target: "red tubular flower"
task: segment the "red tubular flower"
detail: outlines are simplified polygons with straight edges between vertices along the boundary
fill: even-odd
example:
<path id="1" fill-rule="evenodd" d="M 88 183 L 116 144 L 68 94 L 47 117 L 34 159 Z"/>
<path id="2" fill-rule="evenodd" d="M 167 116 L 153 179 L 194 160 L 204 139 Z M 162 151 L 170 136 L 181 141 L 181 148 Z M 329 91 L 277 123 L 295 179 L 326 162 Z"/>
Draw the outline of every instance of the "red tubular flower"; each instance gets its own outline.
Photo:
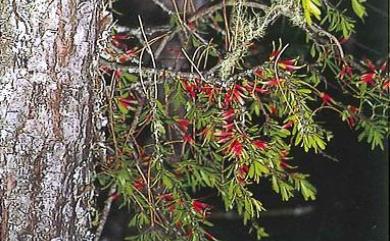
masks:
<path id="1" fill-rule="evenodd" d="M 117 201 L 120 197 L 120 193 L 116 192 L 115 192 L 111 194 L 110 197 L 112 201 Z"/>
<path id="2" fill-rule="evenodd" d="M 119 97 L 117 103 L 120 108 L 123 108 L 127 110 L 134 110 L 134 106 L 138 105 L 137 104 L 137 101 L 133 99 L 130 97 L 125 98 L 121 97 Z"/>
<path id="3" fill-rule="evenodd" d="M 223 120 L 226 121 L 230 121 L 234 118 L 235 114 L 234 109 L 232 108 L 227 109 L 229 110 L 223 111 L 222 117 L 223 115 Z"/>
<path id="4" fill-rule="evenodd" d="M 245 95 L 241 92 L 245 90 L 243 87 L 237 84 L 235 84 L 233 89 L 232 92 L 233 97 L 233 101 L 239 102 L 242 105 L 244 105 L 245 102 L 244 102 L 243 98 L 245 98 Z"/>
<path id="5" fill-rule="evenodd" d="M 239 169 L 239 174 L 244 177 L 248 174 L 249 170 L 249 166 L 245 164 L 244 164 L 240 166 Z"/>
<path id="6" fill-rule="evenodd" d="M 350 117 L 347 117 L 347 122 L 348 126 L 352 129 L 354 126 L 355 128 L 356 122 L 356 117 L 352 116 L 348 116 Z"/>
<path id="7" fill-rule="evenodd" d="M 383 84 L 382 87 L 385 91 L 390 92 L 390 80 L 386 80 L 386 82 L 385 80 Z"/>
<path id="8" fill-rule="evenodd" d="M 347 75 L 351 77 L 352 77 L 352 69 L 349 65 L 345 64 L 344 64 L 337 77 L 342 80 Z"/>
<path id="9" fill-rule="evenodd" d="M 268 144 L 267 142 L 259 140 L 256 140 L 252 142 L 253 145 L 260 150 L 265 150 L 263 149 L 267 148 Z"/>
<path id="10" fill-rule="evenodd" d="M 190 124 L 190 121 L 188 119 L 182 118 L 184 119 L 178 119 L 176 122 L 178 126 L 183 132 L 187 132 L 188 128 Z"/>
<path id="11" fill-rule="evenodd" d="M 136 49 L 132 49 L 128 50 L 125 52 L 127 56 L 128 55 L 130 57 L 134 57 L 138 54 L 136 54 Z"/>
<path id="12" fill-rule="evenodd" d="M 272 60 L 277 57 L 280 53 L 280 50 L 276 50 L 272 51 L 270 56 L 269 59 Z"/>
<path id="13" fill-rule="evenodd" d="M 221 143 L 223 143 L 229 141 L 233 136 L 233 132 L 230 130 L 224 131 L 218 130 L 220 131 L 215 132 L 215 135 L 220 138 L 219 139 L 218 142 Z"/>
<path id="14" fill-rule="evenodd" d="M 279 166 L 283 169 L 285 169 L 290 168 L 290 164 L 289 166 L 287 162 L 288 158 L 287 156 L 288 154 L 288 150 L 282 150 L 281 152 L 280 150 L 279 156 L 280 154 L 280 159 Z"/>
<path id="15" fill-rule="evenodd" d="M 212 235 L 208 232 L 204 231 L 204 234 L 207 239 L 212 241 L 216 241 L 217 239 Z"/>
<path id="16" fill-rule="evenodd" d="M 184 144 L 185 143 L 194 144 L 194 140 L 190 134 L 185 134 L 183 137 Z"/>
<path id="17" fill-rule="evenodd" d="M 239 183 L 243 184 L 245 183 L 245 179 L 249 171 L 249 166 L 245 164 L 243 164 L 243 165 L 239 167 L 238 172 L 237 179 Z"/>
<path id="18" fill-rule="evenodd" d="M 121 69 L 116 69 L 113 74 L 114 74 L 114 78 L 116 79 L 120 79 L 122 75 L 122 73 Z"/>
<path id="19" fill-rule="evenodd" d="M 290 167 L 289 166 L 285 161 L 281 160 L 279 164 L 282 169 L 286 169 Z"/>
<path id="20" fill-rule="evenodd" d="M 106 65 L 102 65 L 99 67 L 99 71 L 103 74 L 110 74 L 112 73 L 112 69 L 108 66 Z"/>
<path id="21" fill-rule="evenodd" d="M 257 93 L 264 94 L 269 92 L 268 90 L 264 88 L 259 86 L 255 86 L 251 83 L 246 83 L 244 86 L 244 87 L 247 91 L 251 93 L 255 92 Z"/>
<path id="22" fill-rule="evenodd" d="M 279 114 L 278 113 L 278 110 L 274 104 L 270 104 L 268 108 L 270 113 L 270 114 L 275 115 Z"/>
<path id="23" fill-rule="evenodd" d="M 291 167 L 287 164 L 286 160 L 287 162 L 288 158 L 287 157 L 289 153 L 288 150 L 283 150 L 279 153 L 280 155 L 280 161 L 279 166 L 284 169 Z"/>
<path id="24" fill-rule="evenodd" d="M 230 144 L 229 149 L 229 153 L 231 153 L 237 157 L 240 157 L 241 156 L 243 151 L 243 147 L 241 143 L 237 140 L 235 140 Z"/>
<path id="25" fill-rule="evenodd" d="M 113 45 L 117 48 L 123 50 L 127 50 L 128 48 L 127 44 L 124 43 L 115 39 L 112 39 L 111 41 L 112 45 Z"/>
<path id="26" fill-rule="evenodd" d="M 193 200 L 192 203 L 192 207 L 195 212 L 201 214 L 201 215 L 205 215 L 207 210 L 208 210 L 212 207 L 211 206 L 207 204 L 197 200 Z"/>
<path id="27" fill-rule="evenodd" d="M 281 83 L 282 79 L 280 79 L 274 78 L 270 80 L 266 82 L 265 81 L 265 85 L 272 87 L 278 86 L 279 83 Z"/>
<path id="28" fill-rule="evenodd" d="M 210 96 L 213 92 L 214 88 L 211 86 L 207 84 L 206 84 L 202 86 L 201 89 L 201 93 L 205 94 L 206 96 Z"/>
<path id="29" fill-rule="evenodd" d="M 228 93 L 225 93 L 223 103 L 225 107 L 227 107 L 231 106 L 232 100 L 232 96 L 230 92 L 226 92 Z"/>
<path id="30" fill-rule="evenodd" d="M 328 94 L 323 92 L 320 93 L 320 98 L 321 98 L 324 105 L 328 105 L 334 101 L 332 97 Z"/>
<path id="31" fill-rule="evenodd" d="M 256 67 L 253 71 L 254 76 L 259 77 L 260 77 L 260 78 L 264 76 L 264 72 L 262 68 L 260 67 Z"/>
<path id="32" fill-rule="evenodd" d="M 287 60 L 282 60 L 278 62 L 278 66 L 283 69 L 290 72 L 297 70 L 302 68 L 304 66 L 298 66 L 296 65 L 297 59 L 285 59 Z"/>
<path id="33" fill-rule="evenodd" d="M 366 66 L 373 72 L 377 71 L 376 70 L 376 66 L 373 64 L 371 60 L 367 59 L 365 59 L 365 62 L 364 60 Z"/>
<path id="34" fill-rule="evenodd" d="M 361 82 L 362 82 L 368 85 L 373 85 L 375 81 L 374 78 L 376 77 L 376 73 L 373 72 L 362 74 L 360 78 Z"/>
<path id="35" fill-rule="evenodd" d="M 126 54 L 123 54 L 119 56 L 117 60 L 117 62 L 122 64 L 128 62 L 131 58 L 130 56 Z"/>
<path id="36" fill-rule="evenodd" d="M 191 229 L 187 230 L 187 231 L 185 235 L 190 238 L 192 238 L 193 234 L 193 230 Z"/>
<path id="37" fill-rule="evenodd" d="M 196 24 L 194 21 L 188 21 L 187 24 L 187 26 L 190 28 L 188 29 L 195 30 Z"/>
<path id="38" fill-rule="evenodd" d="M 386 71 L 387 67 L 388 69 L 387 61 L 386 61 L 381 65 L 380 70 L 381 71 L 383 72 Z"/>
<path id="39" fill-rule="evenodd" d="M 293 126 L 293 122 L 291 121 L 289 121 L 281 127 L 284 129 L 288 129 L 292 127 Z"/>
<path id="40" fill-rule="evenodd" d="M 359 111 L 357 107 L 349 105 L 347 107 L 349 114 L 349 115 L 346 120 L 348 125 L 349 125 L 350 128 L 353 128 L 356 124 L 357 118 L 356 114 L 357 116 L 358 111 Z"/>
<path id="41" fill-rule="evenodd" d="M 160 199 L 167 203 L 168 203 L 168 204 L 167 208 L 169 212 L 171 212 L 175 211 L 176 207 L 176 203 L 174 201 L 174 197 L 172 193 L 166 193 L 168 194 L 163 194 L 159 196 Z"/>
<path id="42" fill-rule="evenodd" d="M 192 83 L 187 80 L 183 80 L 183 86 L 184 88 L 188 93 L 193 100 L 196 99 L 197 95 L 197 93 L 198 89 L 196 84 L 194 83 Z"/>
<path id="43" fill-rule="evenodd" d="M 167 194 L 163 194 L 159 196 L 160 199 L 167 202 L 171 202 L 174 201 L 174 198 L 172 193 L 165 193 Z"/>
<path id="44" fill-rule="evenodd" d="M 143 190 L 145 186 L 145 183 L 141 177 L 140 177 L 133 182 L 133 187 L 139 191 Z"/>
<path id="45" fill-rule="evenodd" d="M 130 36 L 126 33 L 120 33 L 113 35 L 111 38 L 114 40 L 126 40 L 130 38 Z"/>
<path id="46" fill-rule="evenodd" d="M 233 89 L 228 90 L 226 94 L 224 96 L 224 106 L 227 107 L 231 106 L 232 102 L 239 102 L 242 106 L 245 103 L 243 98 L 245 98 L 245 95 L 241 92 L 245 91 L 245 88 L 237 84 L 236 84 L 231 88 Z"/>
<path id="47" fill-rule="evenodd" d="M 213 101 L 218 90 L 217 88 L 208 84 L 203 84 L 205 85 L 202 85 L 200 92 L 204 94 L 204 95 L 208 97 L 209 102 Z"/>
<path id="48" fill-rule="evenodd" d="M 224 130 L 229 131 L 233 130 L 234 128 L 234 123 L 232 122 L 225 122 L 223 126 Z"/>

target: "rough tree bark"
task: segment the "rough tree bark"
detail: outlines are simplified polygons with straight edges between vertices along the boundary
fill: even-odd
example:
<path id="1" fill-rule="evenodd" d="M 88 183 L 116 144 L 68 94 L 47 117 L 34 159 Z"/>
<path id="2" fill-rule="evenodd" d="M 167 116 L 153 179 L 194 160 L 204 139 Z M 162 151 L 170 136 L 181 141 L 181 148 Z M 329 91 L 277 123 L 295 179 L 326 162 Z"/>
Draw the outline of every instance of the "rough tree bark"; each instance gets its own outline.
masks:
<path id="1" fill-rule="evenodd" d="M 102 0 L 0 0 L 0 241 L 10 241 L 49 240 L 53 241 L 84 240 L 92 240 L 91 221 L 93 190 L 91 179 L 93 171 L 92 150 L 94 139 L 94 88 L 97 54 L 96 44 L 100 33 L 99 22 L 102 12 Z"/>

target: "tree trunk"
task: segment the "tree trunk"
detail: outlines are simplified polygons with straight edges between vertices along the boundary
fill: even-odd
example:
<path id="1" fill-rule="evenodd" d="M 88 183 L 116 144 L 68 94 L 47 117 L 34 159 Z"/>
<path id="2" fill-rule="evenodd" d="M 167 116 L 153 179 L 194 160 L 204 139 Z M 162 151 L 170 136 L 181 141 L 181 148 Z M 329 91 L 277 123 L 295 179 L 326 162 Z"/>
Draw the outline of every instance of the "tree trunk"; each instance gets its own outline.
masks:
<path id="1" fill-rule="evenodd" d="M 94 116 L 95 97 L 94 88 L 97 54 L 96 45 L 99 34 L 99 21 L 102 10 L 100 0 L 0 0 L 0 241 L 25 241 L 34 240 L 45 241 L 92 240 L 91 223 L 91 214 L 93 203 L 93 193 L 92 176 L 93 172 L 92 147 L 94 140 Z"/>

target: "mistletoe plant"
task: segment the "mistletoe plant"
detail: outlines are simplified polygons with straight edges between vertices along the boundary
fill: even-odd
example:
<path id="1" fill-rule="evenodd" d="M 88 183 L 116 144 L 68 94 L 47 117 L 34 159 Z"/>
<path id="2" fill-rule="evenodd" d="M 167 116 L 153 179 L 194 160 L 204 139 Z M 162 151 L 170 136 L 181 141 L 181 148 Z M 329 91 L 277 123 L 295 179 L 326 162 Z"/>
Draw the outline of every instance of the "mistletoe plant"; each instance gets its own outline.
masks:
<path id="1" fill-rule="evenodd" d="M 315 200 L 316 189 L 308 180 L 309 175 L 300 173 L 298 168 L 290 163 L 290 151 L 296 147 L 308 152 L 323 153 L 333 134 L 322 126 L 317 114 L 326 109 L 336 112 L 345 123 L 360 133 L 358 138 L 369 143 L 372 149 L 377 147 L 384 149 L 384 141 L 389 135 L 388 124 L 390 80 L 386 63 L 374 63 L 369 60 L 358 61 L 344 54 L 342 45 L 354 31 L 354 14 L 361 19 L 366 15 L 363 0 L 350 0 L 351 9 L 342 10 L 330 0 L 272 0 L 265 3 L 241 0 L 233 1 L 228 0 L 214 3 L 188 15 L 163 8 L 171 17 L 171 25 L 157 30 L 144 28 L 141 17 L 140 28 L 119 32 L 114 27 L 111 42 L 107 47 L 100 70 L 104 78 L 110 80 L 106 90 L 109 134 L 107 148 L 107 159 L 101 165 L 98 179 L 105 188 L 111 187 L 108 204 L 115 200 L 132 210 L 130 225 L 138 229 L 138 234 L 128 240 L 218 240 L 206 230 L 211 223 L 207 220 L 213 208 L 196 194 L 204 188 L 216 190 L 227 211 L 234 210 L 259 240 L 267 235 L 257 222 L 260 214 L 266 207 L 249 189 L 267 179 L 283 200 L 288 200 L 299 192 L 305 200 Z M 307 51 L 297 56 L 290 54 L 288 39 L 274 41 L 266 58 L 257 58 L 252 52 L 278 18 L 289 20 L 291 28 L 299 28 L 306 37 Z M 181 50 L 176 54 L 183 57 L 189 66 L 189 72 L 179 72 L 159 67 L 156 62 L 168 40 L 179 34 L 183 37 Z"/>

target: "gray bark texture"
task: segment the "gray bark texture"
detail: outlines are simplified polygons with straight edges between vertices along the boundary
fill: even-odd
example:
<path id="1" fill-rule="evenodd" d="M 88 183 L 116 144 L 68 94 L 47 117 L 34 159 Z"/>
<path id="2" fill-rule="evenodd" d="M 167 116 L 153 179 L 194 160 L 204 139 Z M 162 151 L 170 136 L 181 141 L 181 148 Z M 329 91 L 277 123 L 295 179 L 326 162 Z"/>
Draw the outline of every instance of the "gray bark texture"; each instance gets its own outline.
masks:
<path id="1" fill-rule="evenodd" d="M 103 8 L 100 0 L 0 0 L 0 241 L 73 241 L 92 240 L 91 221 L 93 207 L 94 191 L 92 182 L 94 166 L 92 162 L 95 137 L 96 92 L 98 51 L 97 44 L 102 28 L 101 24 Z"/>

